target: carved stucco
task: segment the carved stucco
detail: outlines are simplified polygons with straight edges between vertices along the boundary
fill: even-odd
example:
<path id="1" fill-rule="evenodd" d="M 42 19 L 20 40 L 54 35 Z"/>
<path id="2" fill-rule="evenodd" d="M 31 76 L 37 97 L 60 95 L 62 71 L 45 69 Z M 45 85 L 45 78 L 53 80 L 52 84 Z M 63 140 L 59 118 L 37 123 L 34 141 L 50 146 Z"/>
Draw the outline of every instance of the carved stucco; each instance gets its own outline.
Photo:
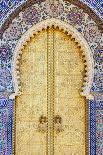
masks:
<path id="1" fill-rule="evenodd" d="M 53 19 L 48 19 L 41 22 L 33 26 L 24 34 L 22 36 L 19 40 L 17 44 L 13 54 L 12 65 L 12 71 L 14 87 L 15 93 L 10 95 L 10 98 L 16 98 L 14 97 L 20 94 L 20 88 L 21 88 L 20 84 L 19 61 L 21 57 L 22 51 L 22 50 L 27 43 L 30 39 L 32 37 L 36 34 L 43 29 L 45 29 L 49 26 L 50 27 L 54 25 L 54 27 L 59 27 L 60 31 L 62 28 L 64 32 L 67 32 L 67 35 L 71 36 L 71 39 L 75 39 L 73 40 L 80 46 L 82 53 L 84 61 L 85 67 L 85 71 L 86 71 L 84 79 L 84 81 L 81 94 L 82 96 L 86 96 L 87 99 L 93 99 L 93 97 L 90 92 L 91 86 L 92 86 L 94 71 L 94 66 L 92 53 L 88 44 L 84 38 L 74 27 L 70 25 L 65 22 L 61 21 L 57 19 L 51 18 Z"/>

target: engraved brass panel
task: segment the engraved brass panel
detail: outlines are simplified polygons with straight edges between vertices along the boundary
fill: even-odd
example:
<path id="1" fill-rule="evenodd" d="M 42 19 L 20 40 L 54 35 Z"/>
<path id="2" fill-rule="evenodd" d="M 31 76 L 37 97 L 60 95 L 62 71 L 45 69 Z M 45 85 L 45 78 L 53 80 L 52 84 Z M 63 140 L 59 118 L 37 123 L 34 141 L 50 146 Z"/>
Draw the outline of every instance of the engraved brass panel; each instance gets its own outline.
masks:
<path id="1" fill-rule="evenodd" d="M 20 62 L 21 83 L 22 89 L 22 94 L 16 98 L 16 115 L 15 122 L 16 126 L 15 131 L 15 155 L 85 155 L 86 149 L 86 139 L 85 135 L 86 131 L 86 113 L 85 98 L 80 95 L 82 84 L 83 79 L 84 65 L 82 61 L 82 57 L 80 49 L 66 34 L 58 29 L 56 29 L 52 28 L 47 28 L 47 30 L 44 30 L 33 37 L 27 44 L 23 50 L 22 55 Z"/>
<path id="2" fill-rule="evenodd" d="M 55 59 L 55 105 L 54 110 L 55 108 L 55 113 L 61 116 L 62 120 L 63 132 L 61 132 L 57 135 L 55 132 L 54 145 L 55 149 L 54 150 L 54 154 L 57 155 L 85 155 L 86 148 L 85 147 L 85 119 L 85 108 L 85 98 L 80 96 L 80 93 L 82 86 L 84 66 L 82 60 L 82 55 L 80 50 L 75 44 L 67 35 L 62 32 L 56 31 L 54 39 L 55 45 L 54 43 Z"/>
<path id="3" fill-rule="evenodd" d="M 41 33 L 37 35 L 33 38 L 31 40 L 28 44 L 23 51 L 20 63 L 21 82 L 22 90 L 22 95 L 18 96 L 16 99 L 16 118 L 15 147 L 15 154 L 18 155 L 45 155 L 46 153 L 46 133 L 42 133 L 38 131 L 38 129 L 39 117 L 43 115 L 46 116 L 47 114 L 47 33 L 45 32 L 41 32 Z"/>

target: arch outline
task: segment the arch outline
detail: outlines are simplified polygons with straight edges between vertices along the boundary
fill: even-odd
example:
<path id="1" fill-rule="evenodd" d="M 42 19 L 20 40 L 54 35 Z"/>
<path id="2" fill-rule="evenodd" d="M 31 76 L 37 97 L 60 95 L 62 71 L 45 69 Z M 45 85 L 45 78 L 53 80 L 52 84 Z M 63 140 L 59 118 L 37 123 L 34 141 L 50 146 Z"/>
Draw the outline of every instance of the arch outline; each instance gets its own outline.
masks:
<path id="1" fill-rule="evenodd" d="M 67 32 L 67 35 L 71 37 L 78 45 L 81 49 L 83 58 L 84 58 L 85 72 L 85 77 L 83 77 L 84 80 L 81 95 L 86 97 L 88 99 L 93 99 L 94 97 L 91 93 L 90 91 L 92 86 L 94 73 L 94 67 L 93 56 L 90 48 L 87 42 L 84 38 L 80 32 L 79 32 L 71 25 L 65 22 L 58 19 L 52 18 L 51 19 L 47 19 L 40 22 L 35 25 L 32 26 L 29 30 L 25 32 L 19 40 L 16 46 L 13 54 L 12 65 L 12 74 L 14 89 L 14 93 L 9 96 L 10 99 L 14 99 L 16 95 L 17 96 L 21 94 L 20 89 L 21 91 L 20 80 L 19 63 L 20 57 L 21 59 L 22 50 L 23 50 L 25 45 L 30 41 L 30 38 L 34 37 L 34 35 L 38 34 L 43 29 L 47 29 L 47 27 L 51 27 L 53 26 L 56 27 L 54 28 L 59 27 L 59 29 L 65 31 L 63 32 Z"/>

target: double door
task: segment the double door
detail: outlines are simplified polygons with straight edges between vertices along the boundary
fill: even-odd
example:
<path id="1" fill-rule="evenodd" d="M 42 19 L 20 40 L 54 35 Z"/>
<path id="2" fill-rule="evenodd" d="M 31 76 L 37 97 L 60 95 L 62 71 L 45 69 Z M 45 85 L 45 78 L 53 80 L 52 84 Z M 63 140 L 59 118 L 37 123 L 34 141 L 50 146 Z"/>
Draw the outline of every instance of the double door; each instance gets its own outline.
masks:
<path id="1" fill-rule="evenodd" d="M 86 108 L 85 98 L 80 95 L 81 90 L 83 82 L 84 66 L 82 59 L 82 55 L 80 49 L 70 37 L 65 33 L 57 28 L 51 27 L 50 29 L 49 27 L 45 30 L 43 30 L 30 39 L 31 40 L 27 43 L 22 51 L 22 54 L 20 62 L 21 94 L 20 96 L 16 97 L 15 106 L 15 133 L 14 142 L 15 155 L 86 155 Z"/>

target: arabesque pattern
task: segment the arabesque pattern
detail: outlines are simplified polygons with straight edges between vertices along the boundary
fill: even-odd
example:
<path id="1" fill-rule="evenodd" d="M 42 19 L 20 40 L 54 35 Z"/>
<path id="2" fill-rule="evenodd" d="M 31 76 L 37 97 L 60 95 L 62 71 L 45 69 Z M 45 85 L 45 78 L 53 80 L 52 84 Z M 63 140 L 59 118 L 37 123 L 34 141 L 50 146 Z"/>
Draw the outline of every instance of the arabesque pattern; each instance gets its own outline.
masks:
<path id="1" fill-rule="evenodd" d="M 98 155 L 102 153 L 103 149 L 103 145 L 101 140 L 102 130 L 102 126 L 103 126 L 101 122 L 103 105 L 103 70 L 102 66 L 103 58 L 103 33 L 99 30 L 99 26 L 103 26 L 101 24 L 97 24 L 91 17 L 87 11 L 87 13 L 81 8 L 82 4 L 78 1 L 75 1 L 79 4 L 77 5 L 72 4 L 72 0 L 67 1 L 63 0 L 55 1 L 55 4 L 52 4 L 47 1 L 39 1 L 38 3 L 32 4 L 27 7 L 27 0 L 0 0 L 0 12 L 1 26 L 8 18 L 8 21 L 12 20 L 11 24 L 4 25 L 4 31 L 0 47 L 0 74 L 3 76 L 0 76 L 0 109 L 2 118 L 1 122 L 0 133 L 0 153 L 4 155 L 12 155 L 12 134 L 13 114 L 13 110 L 14 112 L 13 106 L 15 102 L 13 99 L 9 99 L 9 96 L 13 93 L 15 93 L 14 86 L 12 78 L 12 57 L 14 53 L 15 48 L 19 40 L 26 31 L 30 29 L 33 25 L 45 20 L 49 19 L 53 17 L 73 26 L 87 41 L 92 53 L 94 61 L 94 73 L 92 87 L 91 92 L 94 96 L 94 100 L 87 102 L 89 114 L 88 116 L 89 124 L 89 154 L 92 155 L 98 154 Z M 102 19 L 103 15 L 103 5 L 102 0 L 80 0 L 89 6 Z M 22 3 L 25 6 L 22 10 Z M 13 12 L 13 18 L 10 17 Z M 20 12 L 17 11 L 17 8 L 19 8 Z M 86 6 L 84 6 L 85 10 L 87 10 Z M 3 137 L 2 138 L 1 133 L 3 133 Z M 32 8 L 34 10 L 31 12 Z"/>

